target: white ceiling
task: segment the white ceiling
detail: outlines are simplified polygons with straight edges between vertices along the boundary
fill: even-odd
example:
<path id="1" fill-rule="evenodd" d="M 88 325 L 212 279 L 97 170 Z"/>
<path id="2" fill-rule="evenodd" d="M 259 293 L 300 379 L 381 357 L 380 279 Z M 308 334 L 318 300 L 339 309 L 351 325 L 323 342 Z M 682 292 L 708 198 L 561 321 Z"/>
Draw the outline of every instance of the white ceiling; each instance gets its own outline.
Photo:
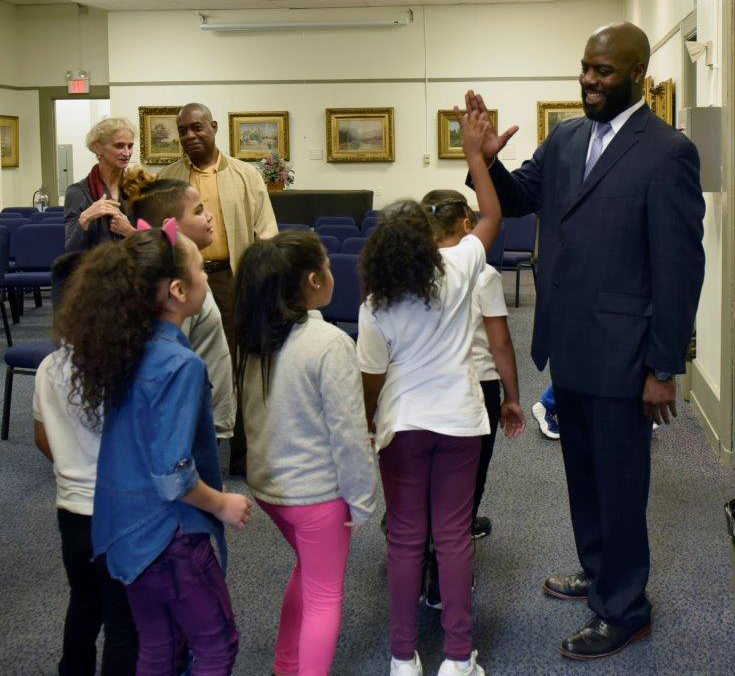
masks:
<path id="1" fill-rule="evenodd" d="M 555 0 L 421 0 L 417 2 L 410 0 L 83 0 L 77 3 L 70 0 L 1 0 L 7 3 L 17 5 L 35 5 L 80 4 L 108 11 L 139 10 L 196 10 L 205 11 L 233 9 L 296 8 L 304 9 L 315 8 L 357 7 L 372 6 L 410 6 L 414 7 L 424 4 L 497 4 L 501 3 L 518 4 L 525 2 L 551 2 Z"/>

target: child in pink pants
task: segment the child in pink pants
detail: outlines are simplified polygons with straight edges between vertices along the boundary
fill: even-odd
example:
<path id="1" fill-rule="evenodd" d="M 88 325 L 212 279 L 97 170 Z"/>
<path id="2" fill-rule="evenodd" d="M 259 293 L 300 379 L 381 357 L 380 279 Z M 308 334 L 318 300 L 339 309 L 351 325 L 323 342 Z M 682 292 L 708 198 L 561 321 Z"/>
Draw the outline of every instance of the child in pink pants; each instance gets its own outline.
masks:
<path id="1" fill-rule="evenodd" d="M 334 284 L 328 258 L 319 238 L 310 232 L 286 231 L 272 239 L 258 241 L 246 251 L 239 267 L 235 308 L 237 382 L 248 444 L 247 481 L 257 501 L 278 527 L 296 554 L 296 565 L 288 583 L 282 607 L 273 669 L 276 676 L 328 676 L 334 656 L 340 627 L 345 572 L 352 529 L 365 522 L 373 511 L 376 477 L 374 455 L 369 442 L 359 369 L 354 343 L 345 332 L 324 321 L 316 309 L 330 303 Z"/>

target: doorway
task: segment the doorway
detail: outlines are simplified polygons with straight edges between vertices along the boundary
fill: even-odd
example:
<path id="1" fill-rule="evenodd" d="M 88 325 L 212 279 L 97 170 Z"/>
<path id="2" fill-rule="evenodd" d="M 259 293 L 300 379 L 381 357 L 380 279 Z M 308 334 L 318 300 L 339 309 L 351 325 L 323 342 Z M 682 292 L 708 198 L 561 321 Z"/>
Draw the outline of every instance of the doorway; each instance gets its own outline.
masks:
<path id="1" fill-rule="evenodd" d="M 56 183 L 58 187 L 59 203 L 63 205 L 64 194 L 68 186 L 85 178 L 96 162 L 95 155 L 86 148 L 86 136 L 92 126 L 110 114 L 110 99 L 59 99 L 54 102 L 56 148 Z"/>

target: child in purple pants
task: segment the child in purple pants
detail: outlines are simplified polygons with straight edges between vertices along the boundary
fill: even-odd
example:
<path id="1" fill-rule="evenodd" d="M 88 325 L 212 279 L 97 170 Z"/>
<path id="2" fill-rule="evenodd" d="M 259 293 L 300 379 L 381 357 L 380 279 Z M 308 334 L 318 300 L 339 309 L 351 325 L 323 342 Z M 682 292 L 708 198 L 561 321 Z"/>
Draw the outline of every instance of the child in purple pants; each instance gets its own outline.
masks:
<path id="1" fill-rule="evenodd" d="M 474 230 L 455 246 L 438 249 L 429 212 L 413 201 L 398 201 L 381 212 L 377 229 L 369 238 L 361 257 L 361 274 L 366 299 L 360 308 L 358 346 L 369 425 L 373 426 L 387 508 L 389 590 L 390 594 L 391 676 L 422 676 L 422 666 L 417 651 L 417 615 L 425 547 L 430 531 L 435 541 L 444 606 L 442 613 L 446 658 L 440 667 L 439 676 L 484 676 L 473 646 L 471 606 L 472 554 L 471 519 L 482 436 L 491 433 L 482 392 L 471 356 L 473 326 L 470 321 L 472 292 L 486 265 L 486 254 L 500 230 L 500 207 L 482 157 L 481 144 L 488 122 L 476 113 L 462 117 L 463 142 L 483 216 Z"/>

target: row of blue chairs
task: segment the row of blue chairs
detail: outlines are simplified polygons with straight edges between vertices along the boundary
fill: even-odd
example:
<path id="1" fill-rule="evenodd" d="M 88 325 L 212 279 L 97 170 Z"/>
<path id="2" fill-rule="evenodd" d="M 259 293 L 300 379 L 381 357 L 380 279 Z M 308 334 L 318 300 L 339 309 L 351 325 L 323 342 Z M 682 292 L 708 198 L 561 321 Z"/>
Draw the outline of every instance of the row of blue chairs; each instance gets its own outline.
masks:
<path id="1" fill-rule="evenodd" d="M 359 255 L 367 242 L 367 237 L 350 237 L 340 241 L 337 237 L 319 234 L 320 239 L 328 254 L 345 253 L 343 254 Z"/>

